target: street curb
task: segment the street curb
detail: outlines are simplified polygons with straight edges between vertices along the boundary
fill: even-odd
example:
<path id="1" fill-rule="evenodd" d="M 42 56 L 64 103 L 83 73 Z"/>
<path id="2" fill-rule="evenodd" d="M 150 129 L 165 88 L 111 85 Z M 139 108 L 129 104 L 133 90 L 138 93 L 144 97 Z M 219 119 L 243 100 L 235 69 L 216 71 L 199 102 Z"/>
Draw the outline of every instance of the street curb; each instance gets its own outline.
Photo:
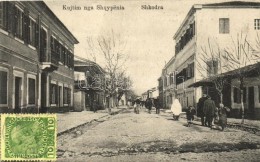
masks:
<path id="1" fill-rule="evenodd" d="M 227 123 L 227 127 L 230 128 L 237 129 L 252 133 L 253 134 L 260 136 L 260 129 L 255 127 L 243 124 L 237 123 Z M 195 117 L 194 121 L 201 123 L 199 122 L 201 122 L 199 118 L 197 117 Z M 186 119 L 187 119 L 186 116 L 181 116 Z M 170 115 L 170 112 L 166 112 L 164 113 L 169 113 Z"/>
<path id="2" fill-rule="evenodd" d="M 257 135 L 260 136 L 260 129 L 259 129 L 255 127 L 242 124 L 238 123 L 227 123 L 227 127 L 230 128 L 237 129 L 249 132 Z M 200 119 L 196 118 L 194 120 L 198 122 L 201 122 Z M 218 125 L 217 122 L 216 125 Z"/>
<path id="3" fill-rule="evenodd" d="M 113 112 L 112 112 L 109 114 L 104 114 L 104 116 L 99 117 L 101 118 L 94 119 L 82 124 L 76 126 L 68 129 L 64 131 L 57 133 L 57 137 L 67 133 L 76 129 L 80 127 L 84 126 L 88 124 L 92 124 L 91 123 L 103 118 L 113 115 L 116 115 L 126 110 L 128 108 L 123 108 L 117 111 Z"/>

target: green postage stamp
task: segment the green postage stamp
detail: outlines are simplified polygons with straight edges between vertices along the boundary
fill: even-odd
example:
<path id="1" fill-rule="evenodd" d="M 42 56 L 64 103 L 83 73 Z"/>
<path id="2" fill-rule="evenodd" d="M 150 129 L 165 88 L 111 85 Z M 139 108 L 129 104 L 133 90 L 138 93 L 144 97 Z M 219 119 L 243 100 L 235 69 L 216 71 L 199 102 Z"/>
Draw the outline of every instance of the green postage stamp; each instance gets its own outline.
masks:
<path id="1" fill-rule="evenodd" d="M 33 160 L 56 160 L 56 137 L 57 119 L 55 114 L 2 114 L 1 117 L 1 160 L 14 160 L 20 161 L 24 160 L 28 161 Z"/>

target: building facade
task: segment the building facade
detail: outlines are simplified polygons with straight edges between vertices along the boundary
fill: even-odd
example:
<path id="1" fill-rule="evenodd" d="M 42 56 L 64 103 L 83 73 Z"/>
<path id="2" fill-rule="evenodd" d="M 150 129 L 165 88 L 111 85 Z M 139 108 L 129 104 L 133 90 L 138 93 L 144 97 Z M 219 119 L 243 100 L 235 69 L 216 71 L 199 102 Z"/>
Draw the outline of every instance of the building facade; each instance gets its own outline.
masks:
<path id="1" fill-rule="evenodd" d="M 74 76 L 75 80 L 74 87 L 75 88 L 74 95 L 74 100 L 75 110 L 78 111 L 88 110 L 89 111 L 93 111 L 94 101 L 95 101 L 96 110 L 100 109 L 104 109 L 106 104 L 106 99 L 104 85 L 103 85 L 105 77 L 105 72 L 99 65 L 94 62 L 87 60 L 75 60 L 74 66 L 75 68 Z"/>
<path id="2" fill-rule="evenodd" d="M 175 89 L 174 98 L 178 98 L 184 109 L 190 105 L 196 106 L 196 104 L 203 93 L 209 93 L 210 89 L 205 87 L 190 87 L 189 85 L 209 77 L 235 69 L 226 69 L 222 70 L 220 67 L 220 62 L 213 60 L 211 54 L 215 51 L 222 55 L 221 53 L 226 52 L 222 49 L 232 49 L 234 55 L 236 52 L 236 44 L 239 39 L 239 36 L 247 38 L 248 44 L 254 43 L 256 36 L 260 29 L 259 25 L 260 19 L 260 3 L 242 2 L 226 2 L 222 3 L 208 4 L 193 5 L 174 36 L 175 44 L 175 55 L 172 59 L 173 61 L 169 64 L 175 67 L 168 72 L 174 75 L 176 88 Z M 230 106 L 234 109 L 239 109 L 240 104 L 235 103 L 233 94 L 235 85 L 235 81 L 233 81 L 229 91 L 231 101 Z M 166 93 L 167 84 L 164 83 L 164 93 Z M 213 90 L 210 94 L 217 96 L 215 91 Z M 238 13 L 244 15 L 243 17 L 237 17 Z M 255 83 L 254 90 L 257 89 L 258 83 Z M 256 102 L 253 107 L 258 108 L 258 104 Z M 168 81 L 167 77 L 164 77 L 164 82 Z M 255 90 L 255 96 L 259 95 L 256 90 Z M 255 62 L 248 62 L 248 64 L 252 64 Z M 167 94 L 165 94 L 166 99 Z"/>
<path id="3" fill-rule="evenodd" d="M 77 40 L 57 17 L 53 13 L 44 2 L 25 2 L 5 1 L 0 3 L 0 89 L 0 108 L 1 112 L 48 112 L 64 111 L 73 106 L 73 87 L 74 83 L 73 72 L 73 58 L 74 44 L 78 43 Z"/>

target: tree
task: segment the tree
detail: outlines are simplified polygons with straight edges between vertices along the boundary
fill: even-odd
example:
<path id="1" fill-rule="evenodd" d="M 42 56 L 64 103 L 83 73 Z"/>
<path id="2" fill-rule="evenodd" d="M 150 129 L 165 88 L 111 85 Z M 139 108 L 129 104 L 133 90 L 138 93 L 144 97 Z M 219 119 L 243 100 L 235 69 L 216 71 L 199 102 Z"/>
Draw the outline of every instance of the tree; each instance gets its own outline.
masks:
<path id="1" fill-rule="evenodd" d="M 107 73 L 107 76 L 105 82 L 104 81 L 105 85 L 106 94 L 109 98 L 109 108 L 114 107 L 115 104 L 117 104 L 117 99 L 118 91 L 120 88 L 122 89 L 122 83 L 127 81 L 125 74 L 125 64 L 129 56 L 125 53 L 125 49 L 126 43 L 121 37 L 119 34 L 115 34 L 113 30 L 112 31 L 107 33 L 107 35 L 103 35 L 99 36 L 95 41 L 92 37 L 87 38 L 88 46 L 92 52 L 90 54 L 94 60 L 95 61 L 97 61 L 97 55 L 102 56 L 100 57 L 104 59 L 103 62 L 103 66 Z M 125 82 L 123 85 L 126 86 Z"/>
<path id="2" fill-rule="evenodd" d="M 240 90 L 241 107 L 242 119 L 242 125 L 244 122 L 244 99 L 243 97 L 244 83 L 246 75 L 246 71 L 244 71 L 242 67 L 253 64 L 259 62 L 260 57 L 259 53 L 254 52 L 254 49 L 249 42 L 247 35 L 241 32 L 240 34 L 239 32 L 235 38 L 231 37 L 232 45 L 225 48 L 225 52 L 223 53 L 223 57 L 228 63 L 226 67 L 225 67 L 227 71 L 234 70 L 235 70 L 235 76 L 237 76 L 239 81 L 239 87 L 235 87 Z"/>
<path id="3" fill-rule="evenodd" d="M 223 93 L 224 85 L 227 84 L 228 80 L 226 77 L 213 77 L 217 74 L 222 74 L 226 71 L 224 69 L 227 63 L 225 59 L 224 60 L 222 55 L 223 51 L 215 40 L 208 38 L 207 45 L 203 47 L 201 47 L 201 53 L 200 51 L 199 56 L 196 60 L 198 66 L 198 70 L 202 77 L 203 78 L 205 79 L 206 78 L 210 80 L 214 85 L 220 97 L 220 103 L 223 103 Z"/>

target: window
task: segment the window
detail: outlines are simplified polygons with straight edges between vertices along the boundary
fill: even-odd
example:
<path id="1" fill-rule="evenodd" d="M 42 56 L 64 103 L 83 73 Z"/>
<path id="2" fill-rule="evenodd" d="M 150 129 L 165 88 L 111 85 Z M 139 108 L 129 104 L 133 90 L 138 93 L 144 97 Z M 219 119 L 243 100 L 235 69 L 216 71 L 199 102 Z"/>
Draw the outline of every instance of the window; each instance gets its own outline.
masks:
<path id="1" fill-rule="evenodd" d="M 260 30 L 260 19 L 255 19 L 254 22 L 254 29 L 256 30 Z"/>
<path id="2" fill-rule="evenodd" d="M 225 34 L 229 33 L 229 27 L 230 29 L 229 22 L 229 18 L 220 18 L 219 21 L 219 33 L 221 34 Z"/>
<path id="3" fill-rule="evenodd" d="M 8 73 L 5 71 L 0 71 L 0 105 L 3 104 L 7 104 L 7 78 L 8 74 L 7 76 Z"/>
<path id="4" fill-rule="evenodd" d="M 174 76 L 172 72 L 170 75 L 170 84 L 171 86 L 174 82 Z"/>
<path id="5" fill-rule="evenodd" d="M 51 94 L 50 99 L 50 103 L 53 104 L 57 104 L 58 102 L 58 86 L 55 84 L 51 84 L 50 89 L 50 96 Z"/>
<path id="6" fill-rule="evenodd" d="M 260 104 L 260 84 L 258 87 L 258 100 Z"/>
<path id="7" fill-rule="evenodd" d="M 240 89 L 235 87 L 233 89 L 233 95 L 234 103 L 241 103 L 241 100 Z"/>
<path id="8" fill-rule="evenodd" d="M 36 22 L 34 20 L 30 19 L 29 24 L 29 44 L 35 47 L 36 45 Z"/>
<path id="9" fill-rule="evenodd" d="M 210 60 L 212 61 L 208 61 L 207 64 L 207 70 L 208 76 L 214 75 L 218 73 L 218 61 L 216 60 Z"/>
<path id="10" fill-rule="evenodd" d="M 16 8 L 15 11 L 15 36 L 19 38 L 19 39 L 23 39 L 23 36 L 24 32 L 23 34 L 24 24 L 24 15 L 22 11 L 20 9 Z"/>
<path id="11" fill-rule="evenodd" d="M 186 76 L 187 74 L 187 78 L 191 78 L 194 77 L 194 63 L 192 63 L 188 65 L 187 69 L 186 73 L 187 72 Z"/>
<path id="12" fill-rule="evenodd" d="M 29 78 L 28 81 L 28 98 L 29 96 L 28 100 L 28 104 L 35 104 L 35 95 L 36 97 L 35 89 L 36 91 L 35 86 L 35 79 Z"/>
<path id="13" fill-rule="evenodd" d="M 3 4 L 5 3 L 1 2 L 0 3 L 0 27 L 3 28 L 4 26 L 4 5 Z"/>
<path id="14" fill-rule="evenodd" d="M 167 86 L 167 77 L 165 75 L 164 80 L 164 86 Z"/>

